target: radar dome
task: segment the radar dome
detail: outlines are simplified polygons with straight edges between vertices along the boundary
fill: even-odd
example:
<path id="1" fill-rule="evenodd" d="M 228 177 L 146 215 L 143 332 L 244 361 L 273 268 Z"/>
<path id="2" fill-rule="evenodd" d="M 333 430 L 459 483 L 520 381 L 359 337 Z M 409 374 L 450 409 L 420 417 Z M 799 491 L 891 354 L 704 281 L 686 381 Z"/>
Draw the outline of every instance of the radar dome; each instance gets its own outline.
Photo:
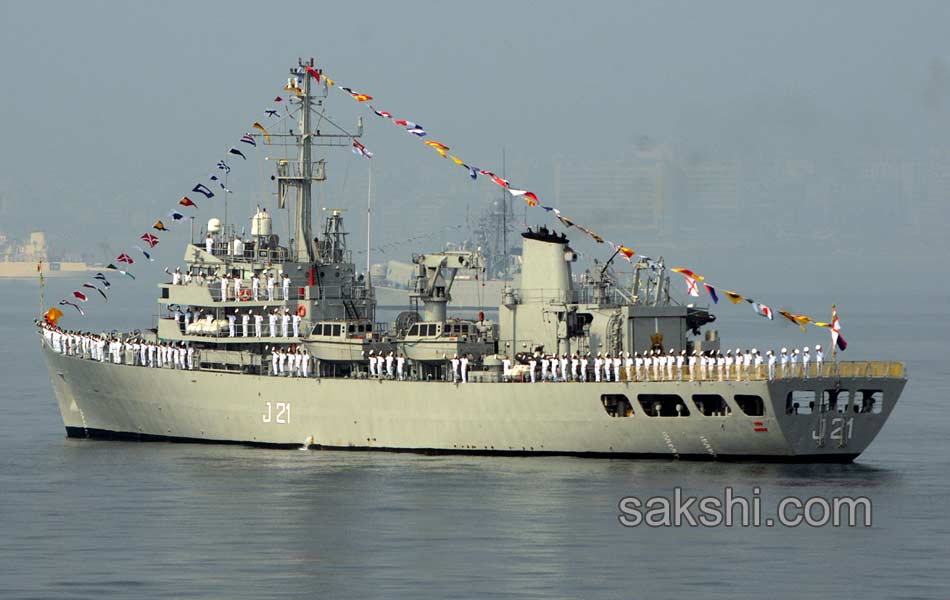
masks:
<path id="1" fill-rule="evenodd" d="M 221 223 L 220 219 L 216 218 L 212 218 L 208 220 L 207 229 L 208 233 L 216 233 L 220 231 L 221 227 Z"/>

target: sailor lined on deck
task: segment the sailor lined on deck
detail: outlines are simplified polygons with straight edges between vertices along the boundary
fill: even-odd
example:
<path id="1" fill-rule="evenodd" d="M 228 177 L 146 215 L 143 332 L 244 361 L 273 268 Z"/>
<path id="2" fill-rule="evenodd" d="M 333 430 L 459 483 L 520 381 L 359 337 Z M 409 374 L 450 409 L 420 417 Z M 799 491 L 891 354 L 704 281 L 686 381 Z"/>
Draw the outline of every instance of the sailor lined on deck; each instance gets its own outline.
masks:
<path id="1" fill-rule="evenodd" d="M 212 233 L 208 232 L 206 236 L 205 243 L 205 248 L 207 253 L 213 254 L 214 239 Z"/>
<path id="2" fill-rule="evenodd" d="M 282 278 L 282 297 L 285 301 L 290 299 L 290 285 L 291 281 L 289 276 L 287 273 L 283 273 Z"/>

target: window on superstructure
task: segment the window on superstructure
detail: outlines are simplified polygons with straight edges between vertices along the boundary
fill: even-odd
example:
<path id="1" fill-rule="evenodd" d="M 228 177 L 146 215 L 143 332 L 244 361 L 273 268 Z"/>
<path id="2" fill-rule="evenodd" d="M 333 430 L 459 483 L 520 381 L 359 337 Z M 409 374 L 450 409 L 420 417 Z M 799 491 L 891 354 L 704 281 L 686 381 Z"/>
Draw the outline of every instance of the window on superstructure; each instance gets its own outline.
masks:
<path id="1" fill-rule="evenodd" d="M 419 331 L 419 326 L 415 324 L 410 327 L 410 328 L 407 335 L 412 336 L 417 336 Z"/>
<path id="2" fill-rule="evenodd" d="M 637 399 L 643 410 L 647 415 L 655 417 L 686 417 L 690 414 L 689 410 L 681 396 L 674 394 L 638 394 Z"/>
<path id="3" fill-rule="evenodd" d="M 693 402 L 699 412 L 705 416 L 727 416 L 730 410 L 723 396 L 716 394 L 694 394 L 692 397 Z"/>
<path id="4" fill-rule="evenodd" d="M 601 401 L 606 413 L 612 417 L 628 417 L 633 416 L 633 408 L 627 396 L 622 394 L 601 394 Z"/>
<path id="5" fill-rule="evenodd" d="M 786 414 L 809 415 L 816 411 L 817 393 L 813 390 L 793 390 L 788 393 L 786 399 Z"/>
<path id="6" fill-rule="evenodd" d="M 854 401 L 854 408 L 855 412 L 879 414 L 883 411 L 883 390 L 862 389 L 858 389 Z"/>
<path id="7" fill-rule="evenodd" d="M 847 412 L 849 403 L 849 391 L 846 390 L 840 389 L 827 389 L 822 391 L 821 411 L 826 412 L 843 413 Z"/>
<path id="8" fill-rule="evenodd" d="M 332 336 L 334 337 L 338 337 L 341 335 L 342 329 L 341 325 L 339 324 L 334 324 L 332 327 Z"/>
<path id="9" fill-rule="evenodd" d="M 750 395 L 736 394 L 734 399 L 740 410 L 748 416 L 763 416 L 765 413 L 765 407 L 763 399 L 757 395 Z"/>

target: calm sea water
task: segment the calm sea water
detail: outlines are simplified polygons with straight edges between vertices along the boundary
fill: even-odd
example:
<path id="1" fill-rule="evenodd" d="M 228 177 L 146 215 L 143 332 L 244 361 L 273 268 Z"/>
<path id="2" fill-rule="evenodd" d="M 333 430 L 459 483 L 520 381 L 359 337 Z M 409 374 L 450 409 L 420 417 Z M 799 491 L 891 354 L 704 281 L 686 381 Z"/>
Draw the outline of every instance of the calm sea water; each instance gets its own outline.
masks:
<path id="1" fill-rule="evenodd" d="M 946 598 L 950 592 L 950 522 L 946 505 L 950 490 L 948 383 L 946 297 L 915 301 L 914 312 L 895 317 L 894 299 L 858 296 L 841 302 L 851 358 L 895 358 L 907 362 L 911 379 L 897 409 L 877 440 L 855 464 L 805 466 L 547 458 L 435 457 L 396 454 L 260 450 L 226 446 L 67 440 L 30 324 L 37 307 L 36 282 L 0 280 L 0 596 L 14 598 L 78 597 L 303 598 L 537 597 L 546 598 L 692 597 L 701 598 Z M 872 528 L 622 528 L 618 523 L 617 501 L 624 496 L 670 495 L 677 485 L 687 494 L 721 496 L 726 485 L 746 493 L 760 486 L 765 505 L 785 495 L 868 496 L 874 501 Z M 768 323 L 729 305 L 720 308 L 719 328 L 728 345 L 782 346 L 828 343 L 823 331 L 802 335 L 797 329 Z M 109 306 L 95 308 L 86 323 L 134 328 L 150 322 L 153 288 L 140 283 L 135 289 L 115 294 Z M 818 314 L 825 296 L 798 295 L 795 304 Z M 52 296 L 72 288 L 68 282 L 50 281 Z"/>

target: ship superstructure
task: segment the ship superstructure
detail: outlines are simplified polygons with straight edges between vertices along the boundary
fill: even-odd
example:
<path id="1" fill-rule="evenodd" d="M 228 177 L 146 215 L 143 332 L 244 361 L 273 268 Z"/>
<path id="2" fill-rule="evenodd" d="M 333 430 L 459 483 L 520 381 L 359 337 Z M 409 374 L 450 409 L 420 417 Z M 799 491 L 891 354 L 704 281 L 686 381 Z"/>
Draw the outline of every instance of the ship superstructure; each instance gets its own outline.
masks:
<path id="1" fill-rule="evenodd" d="M 497 298 L 498 320 L 453 318 L 453 289 L 458 271 L 485 272 L 485 257 L 477 250 L 444 250 L 412 256 L 411 309 L 389 324 L 377 323 L 375 291 L 367 274 L 359 273 L 348 248 L 342 209 L 327 209 L 318 234 L 313 235 L 312 186 L 326 180 L 326 163 L 311 156 L 314 145 L 347 145 L 353 134 L 326 135 L 311 128 L 310 113 L 321 105 L 327 89 L 304 77 L 300 83 L 297 133 L 271 134 L 296 148 L 296 158 L 276 160 L 277 210 L 293 210 L 292 224 L 282 240 L 266 207 L 259 207 L 251 219 L 249 236 L 215 218 L 185 248 L 184 267 L 159 286 L 161 314 L 156 327 L 144 335 L 88 336 L 42 324 L 43 347 L 67 433 L 75 437 L 191 440 L 285 446 L 412 451 L 826 461 L 849 461 L 862 452 L 883 426 L 907 380 L 901 363 L 823 363 L 775 369 L 757 362 L 724 364 L 713 317 L 706 308 L 681 305 L 671 298 L 663 261 L 636 263 L 632 284 L 617 282 L 607 264 L 578 277 L 572 272 L 578 256 L 565 235 L 542 227 L 523 231 L 521 279 L 507 283 Z"/>

